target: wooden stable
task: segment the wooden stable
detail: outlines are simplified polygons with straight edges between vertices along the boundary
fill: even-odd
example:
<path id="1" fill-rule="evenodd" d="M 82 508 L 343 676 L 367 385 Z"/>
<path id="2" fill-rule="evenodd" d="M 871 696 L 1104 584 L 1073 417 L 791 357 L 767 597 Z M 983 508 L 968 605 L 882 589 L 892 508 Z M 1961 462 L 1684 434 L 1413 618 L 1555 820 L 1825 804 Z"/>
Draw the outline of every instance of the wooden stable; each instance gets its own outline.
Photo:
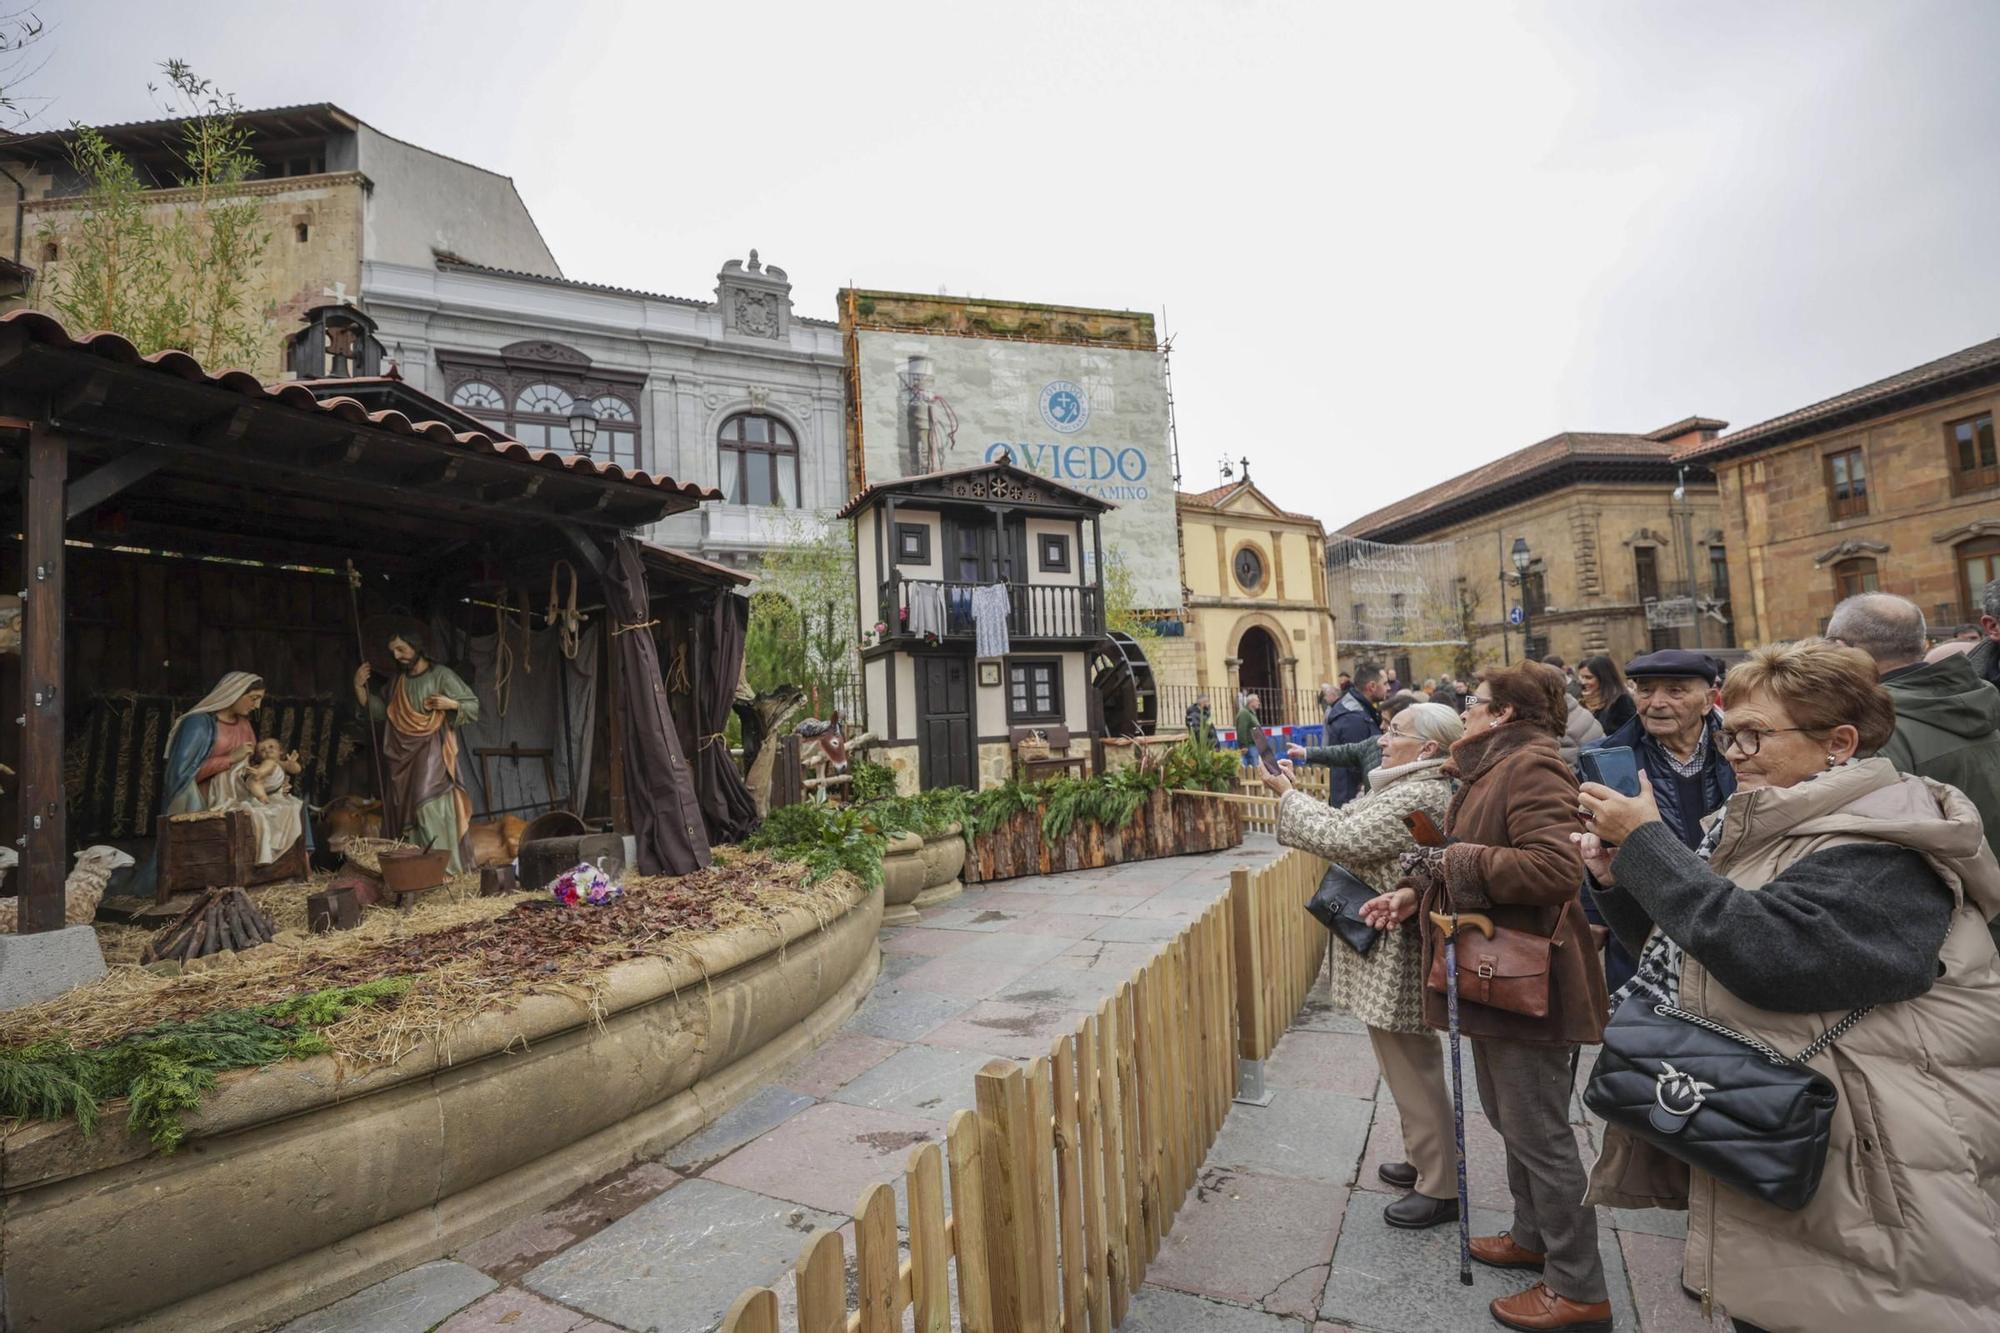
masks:
<path id="1" fill-rule="evenodd" d="M 619 539 L 716 495 L 699 486 L 542 451 L 471 428 L 454 410 L 402 389 L 403 410 L 376 410 L 296 382 L 269 386 L 240 371 L 211 375 L 182 352 L 142 358 L 113 334 L 76 340 L 46 315 L 18 310 L 0 318 L 0 495 L 21 538 L 0 552 L 0 587 L 24 589 L 21 655 L 0 660 L 0 687 L 19 699 L 20 727 L 0 728 L 0 759 L 19 773 L 0 802 L 0 830 L 19 841 L 23 931 L 63 925 L 63 885 L 72 842 L 65 789 L 66 743 L 88 756 L 90 701 L 121 692 L 193 698 L 227 669 L 252 669 L 267 682 L 266 711 L 289 701 L 287 744 L 331 743 L 358 655 L 350 595 L 364 615 L 390 611 L 446 621 L 487 590 L 547 583 L 553 562 L 567 559 L 580 573 L 583 602 L 600 606 Z M 659 611 L 643 622 L 663 663 L 686 651 L 687 610 L 733 590 L 742 576 L 669 552 L 647 553 L 644 583 Z M 606 743 L 608 783 L 592 798 L 620 831 L 632 827 L 620 700 L 655 708 L 660 682 L 619 682 L 609 634 L 599 664 L 609 677 L 597 726 Z M 332 791 L 367 784 L 365 759 L 351 772 L 322 773 Z M 699 739 L 693 717 L 674 719 L 691 769 Z M 165 740 L 161 723 L 122 743 L 129 756 Z M 134 803 L 136 778 L 105 799 Z M 348 564 L 360 572 L 351 594 Z"/>

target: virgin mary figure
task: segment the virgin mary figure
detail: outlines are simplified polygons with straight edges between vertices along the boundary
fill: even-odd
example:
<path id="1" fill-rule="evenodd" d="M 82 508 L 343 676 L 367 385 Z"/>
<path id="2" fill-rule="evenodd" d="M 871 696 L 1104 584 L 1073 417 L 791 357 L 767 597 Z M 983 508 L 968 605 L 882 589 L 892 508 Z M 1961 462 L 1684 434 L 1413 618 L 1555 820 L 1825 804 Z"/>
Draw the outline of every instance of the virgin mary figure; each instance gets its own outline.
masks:
<path id="1" fill-rule="evenodd" d="M 253 754 L 257 738 L 251 719 L 264 702 L 265 686 L 261 676 L 234 670 L 226 674 L 209 693 L 175 721 L 168 734 L 159 818 L 194 812 L 248 808 L 258 820 L 259 864 L 269 864 L 304 836 L 303 802 L 295 797 L 277 797 L 267 804 L 236 797 L 239 785 L 224 776 L 240 772 Z M 154 853 L 138 873 L 129 892 L 150 897 L 157 879 L 157 837 Z"/>

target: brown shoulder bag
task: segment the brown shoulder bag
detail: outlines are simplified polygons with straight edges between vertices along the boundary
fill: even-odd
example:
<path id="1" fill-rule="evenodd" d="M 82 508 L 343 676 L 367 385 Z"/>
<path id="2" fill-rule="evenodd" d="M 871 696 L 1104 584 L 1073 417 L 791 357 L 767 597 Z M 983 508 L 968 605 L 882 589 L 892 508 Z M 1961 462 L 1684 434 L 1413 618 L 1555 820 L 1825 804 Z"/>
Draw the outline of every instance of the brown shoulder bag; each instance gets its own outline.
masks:
<path id="1" fill-rule="evenodd" d="M 1556 940 L 1525 931 L 1495 925 L 1490 936 L 1483 932 L 1484 919 L 1461 918 L 1456 938 L 1458 986 L 1461 1003 L 1474 1003 L 1535 1018 L 1546 1018 L 1549 1009 L 1551 957 Z M 1427 985 L 1430 992 L 1447 993 L 1443 936 L 1439 933 L 1433 945 Z"/>

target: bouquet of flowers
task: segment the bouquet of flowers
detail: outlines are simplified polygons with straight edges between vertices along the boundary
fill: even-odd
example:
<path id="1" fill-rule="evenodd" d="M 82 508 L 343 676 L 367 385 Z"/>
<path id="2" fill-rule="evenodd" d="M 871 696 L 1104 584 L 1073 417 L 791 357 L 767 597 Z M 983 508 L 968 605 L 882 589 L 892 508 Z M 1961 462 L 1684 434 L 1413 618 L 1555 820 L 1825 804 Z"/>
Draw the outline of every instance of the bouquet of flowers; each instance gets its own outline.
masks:
<path id="1" fill-rule="evenodd" d="M 601 864 L 580 863 L 558 877 L 550 887 L 551 894 L 560 903 L 566 905 L 585 904 L 593 906 L 603 906 L 622 896 L 623 890 L 602 868 Z"/>

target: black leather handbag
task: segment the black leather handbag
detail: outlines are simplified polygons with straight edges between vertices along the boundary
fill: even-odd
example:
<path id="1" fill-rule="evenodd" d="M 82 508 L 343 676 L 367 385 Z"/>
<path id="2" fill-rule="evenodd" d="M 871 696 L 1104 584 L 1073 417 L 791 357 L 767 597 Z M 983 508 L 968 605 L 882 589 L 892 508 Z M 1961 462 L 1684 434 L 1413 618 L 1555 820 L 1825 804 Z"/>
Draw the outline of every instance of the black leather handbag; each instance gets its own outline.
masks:
<path id="1" fill-rule="evenodd" d="M 1807 1065 L 1869 1012 L 1872 1006 L 1849 1013 L 1794 1058 L 1704 1017 L 1636 994 L 1621 1004 L 1604 1033 L 1603 1046 L 1583 1093 L 1584 1106 L 1608 1122 L 1743 1194 L 1792 1212 L 1804 1208 L 1817 1191 L 1828 1151 L 1831 1119 L 1839 1097 L 1831 1081 Z"/>
<path id="2" fill-rule="evenodd" d="M 1379 931 L 1361 918 L 1358 911 L 1361 905 L 1378 896 L 1378 891 L 1338 864 L 1329 867 L 1315 893 L 1306 905 L 1306 910 L 1358 954 L 1366 954 L 1378 939 Z"/>

